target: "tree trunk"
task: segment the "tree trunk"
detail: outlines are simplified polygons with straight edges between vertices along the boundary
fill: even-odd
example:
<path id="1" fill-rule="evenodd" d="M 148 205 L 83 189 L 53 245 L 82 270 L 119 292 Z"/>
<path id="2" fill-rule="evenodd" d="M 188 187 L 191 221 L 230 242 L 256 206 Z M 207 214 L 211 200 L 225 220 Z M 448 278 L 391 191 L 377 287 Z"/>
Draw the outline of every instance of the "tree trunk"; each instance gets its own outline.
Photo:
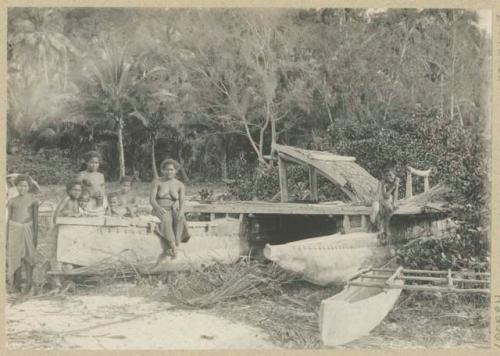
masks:
<path id="1" fill-rule="evenodd" d="M 119 173 L 120 179 L 125 176 L 125 161 L 124 157 L 123 136 L 123 120 L 121 117 L 117 119 L 117 123 L 118 129 L 117 127 L 118 141 L 119 165 Z"/>
<path id="2" fill-rule="evenodd" d="M 154 137 L 152 137 L 151 140 L 151 155 L 152 163 L 153 179 L 158 179 L 159 177 L 156 164 L 155 149 L 155 141 L 156 141 Z"/>
<path id="3" fill-rule="evenodd" d="M 223 143 L 221 153 L 221 179 L 223 180 L 227 180 L 228 176 L 227 159 L 227 145 L 224 141 Z"/>

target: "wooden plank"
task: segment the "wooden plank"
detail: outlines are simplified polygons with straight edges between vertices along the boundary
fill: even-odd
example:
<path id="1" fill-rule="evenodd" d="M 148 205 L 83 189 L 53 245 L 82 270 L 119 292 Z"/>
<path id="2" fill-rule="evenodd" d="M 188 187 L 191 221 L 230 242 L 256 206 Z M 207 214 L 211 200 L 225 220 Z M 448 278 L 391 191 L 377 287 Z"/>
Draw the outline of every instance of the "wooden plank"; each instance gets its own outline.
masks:
<path id="1" fill-rule="evenodd" d="M 307 154 L 300 149 L 278 144 L 273 144 L 272 149 L 280 153 L 285 153 L 301 160 L 303 164 L 310 164 L 311 159 L 315 160 L 326 161 L 345 161 L 354 162 L 356 157 L 348 156 L 341 156 L 333 154 L 328 152 L 307 150 Z"/>
<path id="2" fill-rule="evenodd" d="M 274 214 L 297 215 L 369 215 L 371 212 L 371 207 L 362 205 L 354 205 L 346 203 L 330 204 L 281 203 L 275 202 L 253 201 L 228 201 L 224 202 L 219 202 L 195 204 L 186 204 L 184 211 L 187 213 L 219 213 L 223 214 L 227 213 L 240 214 Z M 81 218 L 59 217 L 56 221 L 61 224 L 76 225 L 104 225 L 104 217 L 89 217 Z M 394 215 L 417 215 L 426 213 L 424 207 L 413 204 L 401 204 L 394 213 Z M 148 209 L 147 205 L 141 205 L 140 209 Z"/>
<path id="3" fill-rule="evenodd" d="M 339 185 L 342 189 L 346 185 L 347 181 L 344 177 L 338 174 L 333 174 L 333 172 L 329 172 L 326 170 L 328 167 L 325 162 L 317 161 L 310 161 L 305 158 L 303 160 L 296 158 L 298 157 L 291 156 L 285 153 L 280 152 L 279 155 L 280 158 L 285 161 L 295 163 L 304 166 L 311 166 L 317 169 L 317 172 L 333 183 Z"/>
<path id="4" fill-rule="evenodd" d="M 419 170 L 414 168 L 410 166 L 407 166 L 407 169 L 411 174 L 422 177 L 427 177 L 430 175 L 431 171 L 431 169 L 425 170 Z"/>
<path id="5" fill-rule="evenodd" d="M 281 196 L 281 202 L 284 202 L 283 203 L 288 201 L 287 176 L 286 167 L 286 163 L 280 155 L 278 159 L 279 175 L 279 180 Z"/>
<path id="6" fill-rule="evenodd" d="M 76 225 L 97 226 L 101 226 L 105 225 L 105 218 L 104 216 L 100 216 L 98 217 L 57 217 L 56 220 L 56 224 L 61 225 Z"/>
<path id="7" fill-rule="evenodd" d="M 315 168 L 311 166 L 309 166 L 309 181 L 311 197 L 312 200 L 317 201 L 318 199 L 318 188 L 317 177 L 317 173 Z"/>
<path id="8" fill-rule="evenodd" d="M 255 201 L 249 201 L 247 202 L 216 202 L 209 204 L 200 204 L 185 207 L 185 212 L 204 213 L 234 213 L 257 214 L 281 214 L 292 215 L 296 214 L 303 215 L 369 215 L 371 211 L 371 207 L 361 205 L 339 204 L 334 205 L 322 204 L 286 203 L 259 202 Z M 400 205 L 393 215 L 415 215 L 423 213 L 423 207 L 412 205 Z"/>

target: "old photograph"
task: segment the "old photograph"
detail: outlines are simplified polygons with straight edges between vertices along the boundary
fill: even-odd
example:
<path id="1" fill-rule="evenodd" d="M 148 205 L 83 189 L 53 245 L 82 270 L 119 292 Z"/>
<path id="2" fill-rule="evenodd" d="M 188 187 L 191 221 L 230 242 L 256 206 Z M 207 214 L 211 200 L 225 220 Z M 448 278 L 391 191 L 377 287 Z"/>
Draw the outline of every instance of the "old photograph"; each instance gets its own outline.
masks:
<path id="1" fill-rule="evenodd" d="M 5 240 L 5 315 L 6 347 L 11 350 L 355 349 L 490 348 L 490 270 L 492 13 L 489 9 L 305 8 L 201 8 L 9 7 L 7 13 L 7 71 Z"/>

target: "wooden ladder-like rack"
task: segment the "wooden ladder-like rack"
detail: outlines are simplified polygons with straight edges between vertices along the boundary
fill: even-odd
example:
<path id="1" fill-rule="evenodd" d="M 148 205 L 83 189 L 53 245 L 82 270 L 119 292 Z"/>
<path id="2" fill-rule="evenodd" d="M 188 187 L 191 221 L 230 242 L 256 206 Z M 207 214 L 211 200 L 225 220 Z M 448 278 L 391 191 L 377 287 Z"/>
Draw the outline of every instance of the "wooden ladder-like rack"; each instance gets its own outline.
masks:
<path id="1" fill-rule="evenodd" d="M 441 271 L 405 269 L 401 266 L 395 270 L 387 268 L 373 268 L 369 267 L 359 271 L 347 279 L 347 285 L 351 286 L 394 289 L 401 289 L 419 291 L 430 291 L 456 293 L 476 293 L 489 294 L 490 277 L 490 273 L 485 273 L 454 271 L 449 270 Z M 405 284 L 395 284 L 394 280 L 403 280 Z M 365 280 L 375 280 L 375 282 L 367 281 Z"/>

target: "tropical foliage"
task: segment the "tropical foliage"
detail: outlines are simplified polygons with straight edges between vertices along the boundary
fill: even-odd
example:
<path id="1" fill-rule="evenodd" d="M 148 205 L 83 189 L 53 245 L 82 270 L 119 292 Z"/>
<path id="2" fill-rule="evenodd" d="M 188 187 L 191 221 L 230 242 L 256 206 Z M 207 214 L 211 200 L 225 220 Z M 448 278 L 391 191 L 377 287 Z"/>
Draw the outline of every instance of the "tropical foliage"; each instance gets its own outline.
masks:
<path id="1" fill-rule="evenodd" d="M 97 149 L 104 155 L 106 174 L 111 178 L 137 173 L 145 181 L 156 175 L 157 162 L 168 155 L 180 161 L 191 179 L 234 179 L 234 195 L 247 198 L 271 198 L 275 193 L 277 182 L 272 162 L 267 160 L 272 142 L 325 150 L 356 156 L 359 163 L 375 176 L 379 176 L 384 165 L 392 159 L 396 162 L 404 185 L 405 165 L 433 169 L 432 184 L 442 180 L 452 186 L 456 204 L 465 208 L 457 211 L 457 220 L 463 222 L 459 242 L 473 243 L 474 249 L 486 251 L 489 160 L 488 99 L 490 60 L 489 35 L 479 29 L 477 14 L 471 11 L 442 9 L 369 11 L 362 9 L 269 10 L 231 9 L 168 9 L 12 8 L 8 15 L 8 152 L 61 148 L 76 166 L 84 150 Z"/>

